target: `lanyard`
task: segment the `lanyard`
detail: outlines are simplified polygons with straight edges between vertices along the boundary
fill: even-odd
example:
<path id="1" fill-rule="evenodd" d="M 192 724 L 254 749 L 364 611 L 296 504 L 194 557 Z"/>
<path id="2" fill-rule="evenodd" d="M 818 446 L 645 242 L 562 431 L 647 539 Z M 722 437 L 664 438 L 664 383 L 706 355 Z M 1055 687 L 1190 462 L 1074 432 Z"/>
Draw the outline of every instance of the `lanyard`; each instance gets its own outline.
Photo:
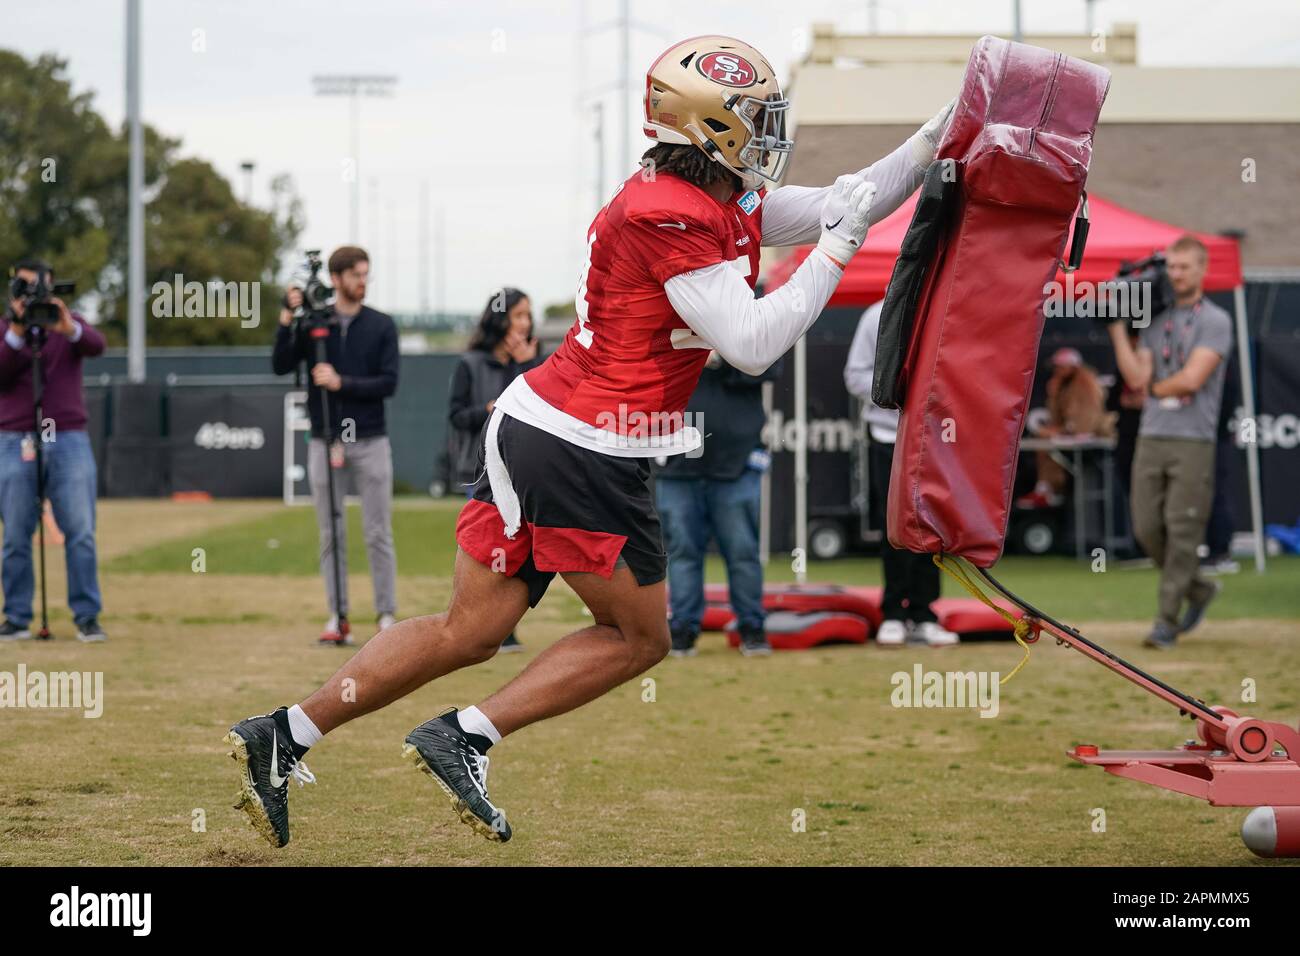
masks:
<path id="1" fill-rule="evenodd" d="M 1189 335 L 1195 324 L 1202 305 L 1202 299 L 1198 299 L 1193 306 L 1189 316 L 1184 324 L 1183 333 L 1177 344 L 1177 364 L 1174 370 L 1182 369 L 1186 362 L 1186 346 Z M 1174 320 L 1172 316 L 1164 322 L 1161 354 L 1167 368 L 1173 351 L 1174 325 Z"/>

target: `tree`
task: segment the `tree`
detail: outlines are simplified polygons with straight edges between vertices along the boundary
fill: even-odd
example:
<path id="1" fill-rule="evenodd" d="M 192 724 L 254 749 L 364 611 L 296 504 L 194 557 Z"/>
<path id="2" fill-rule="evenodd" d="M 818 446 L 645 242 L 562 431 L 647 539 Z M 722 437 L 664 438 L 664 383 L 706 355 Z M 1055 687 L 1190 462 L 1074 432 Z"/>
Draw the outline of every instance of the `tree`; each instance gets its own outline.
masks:
<path id="1" fill-rule="evenodd" d="M 77 303 L 97 305 L 101 325 L 112 345 L 125 342 L 126 318 L 128 144 L 126 127 L 115 134 L 93 109 L 89 93 L 74 94 L 65 73 L 67 61 L 45 54 L 30 63 L 17 53 L 0 49 L 0 152 L 7 160 L 0 172 L 0 262 L 10 263 L 27 254 L 52 260 L 59 278 L 78 281 Z M 287 175 L 274 180 L 272 210 L 256 209 L 237 200 L 228 182 L 205 161 L 178 157 L 180 143 L 145 125 L 146 293 L 158 282 L 214 282 L 259 283 L 261 327 L 244 329 L 238 316 L 220 318 L 206 312 L 201 316 L 161 315 L 146 302 L 148 344 L 212 344 L 265 343 L 282 292 L 274 284 L 284 255 L 294 246 L 302 224 L 301 205 Z"/>

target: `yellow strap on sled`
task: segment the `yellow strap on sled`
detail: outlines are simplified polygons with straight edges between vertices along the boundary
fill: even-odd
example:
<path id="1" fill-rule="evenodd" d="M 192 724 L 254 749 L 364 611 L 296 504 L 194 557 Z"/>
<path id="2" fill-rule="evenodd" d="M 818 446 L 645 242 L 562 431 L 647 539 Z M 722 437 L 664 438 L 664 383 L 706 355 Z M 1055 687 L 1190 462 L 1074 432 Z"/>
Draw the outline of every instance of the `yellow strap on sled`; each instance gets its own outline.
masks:
<path id="1" fill-rule="evenodd" d="M 1013 625 L 1013 634 L 1016 641 L 1024 651 L 1024 656 L 1014 669 L 1000 679 L 1000 684 L 1005 684 L 1029 661 L 1030 649 L 1025 639 L 1031 633 L 1031 625 L 1024 617 L 1019 618 L 992 601 L 988 595 L 982 590 L 964 567 L 954 564 L 941 553 L 932 555 L 934 563 L 958 582 L 973 596 L 995 611 Z"/>

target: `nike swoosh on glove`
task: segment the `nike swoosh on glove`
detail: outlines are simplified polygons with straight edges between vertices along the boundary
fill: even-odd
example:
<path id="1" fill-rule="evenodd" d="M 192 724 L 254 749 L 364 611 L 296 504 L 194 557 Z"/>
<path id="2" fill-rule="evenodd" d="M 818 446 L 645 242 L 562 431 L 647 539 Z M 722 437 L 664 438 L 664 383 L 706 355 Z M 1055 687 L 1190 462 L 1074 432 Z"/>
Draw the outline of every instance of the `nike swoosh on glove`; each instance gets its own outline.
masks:
<path id="1" fill-rule="evenodd" d="M 824 203 L 822 211 L 822 233 L 817 247 L 843 267 L 862 246 L 868 230 L 868 215 L 876 193 L 876 184 L 865 179 L 859 174 L 838 176 Z"/>

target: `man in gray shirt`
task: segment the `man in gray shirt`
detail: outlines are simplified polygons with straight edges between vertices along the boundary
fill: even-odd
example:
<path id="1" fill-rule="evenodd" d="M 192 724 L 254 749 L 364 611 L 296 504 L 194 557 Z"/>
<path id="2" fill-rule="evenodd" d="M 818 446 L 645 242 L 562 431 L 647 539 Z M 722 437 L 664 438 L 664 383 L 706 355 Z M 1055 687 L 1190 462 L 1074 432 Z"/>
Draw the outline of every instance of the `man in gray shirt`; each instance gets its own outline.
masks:
<path id="1" fill-rule="evenodd" d="M 1213 497 L 1216 430 L 1227 362 L 1233 347 L 1232 321 L 1225 311 L 1203 297 L 1203 283 L 1208 257 L 1205 245 L 1192 235 L 1177 238 L 1165 254 L 1175 305 L 1140 329 L 1135 349 L 1122 322 L 1108 326 L 1121 376 L 1130 388 L 1146 393 L 1133 465 L 1131 509 L 1137 541 L 1161 570 L 1158 616 L 1145 644 L 1162 650 L 1174 647 L 1177 635 L 1194 629 L 1222 585 L 1199 576 L 1197 548 L 1204 537 Z"/>

